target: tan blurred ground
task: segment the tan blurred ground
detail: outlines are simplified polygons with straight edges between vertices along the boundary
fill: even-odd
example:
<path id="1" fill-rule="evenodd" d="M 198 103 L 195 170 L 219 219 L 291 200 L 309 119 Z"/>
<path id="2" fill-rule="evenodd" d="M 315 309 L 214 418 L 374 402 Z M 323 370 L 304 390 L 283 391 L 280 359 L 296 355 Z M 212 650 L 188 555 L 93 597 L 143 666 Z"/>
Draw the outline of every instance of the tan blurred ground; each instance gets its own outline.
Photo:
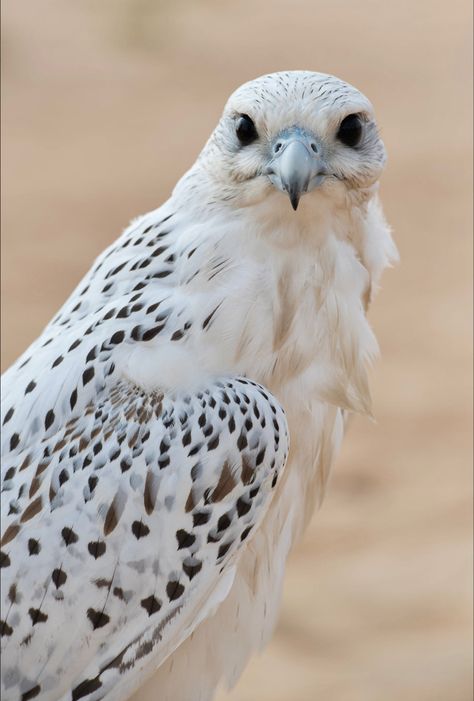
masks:
<path id="1" fill-rule="evenodd" d="M 324 505 L 289 563 L 280 627 L 264 656 L 253 661 L 230 699 L 237 701 L 466 701 L 471 700 L 471 418 L 471 281 L 470 2 L 413 2 L 281 0 L 256 2 L 109 0 L 76 2 L 3 0 L 3 367 L 7 366 L 38 333 L 97 255 L 133 216 L 160 205 L 184 170 L 191 164 L 212 127 L 229 92 L 245 80 L 270 70 L 304 68 L 335 73 L 359 86 L 373 100 L 391 160 L 383 182 L 383 199 L 401 251 L 402 266 L 386 275 L 382 291 L 370 314 L 384 353 L 372 378 L 378 424 L 356 419 L 348 435 Z"/>

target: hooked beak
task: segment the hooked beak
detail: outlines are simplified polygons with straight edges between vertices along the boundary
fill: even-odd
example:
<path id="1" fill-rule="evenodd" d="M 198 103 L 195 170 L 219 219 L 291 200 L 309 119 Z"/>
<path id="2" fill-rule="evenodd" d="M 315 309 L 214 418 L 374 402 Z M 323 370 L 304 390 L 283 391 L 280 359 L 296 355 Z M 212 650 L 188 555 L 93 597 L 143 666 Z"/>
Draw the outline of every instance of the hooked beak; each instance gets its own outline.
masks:
<path id="1" fill-rule="evenodd" d="M 297 209 L 301 196 L 319 185 L 327 174 L 327 168 L 320 154 L 320 148 L 314 138 L 310 134 L 298 129 L 291 129 L 279 135 L 273 147 L 273 157 L 268 167 L 267 173 L 271 182 L 280 190 L 288 194 L 293 210 Z"/>

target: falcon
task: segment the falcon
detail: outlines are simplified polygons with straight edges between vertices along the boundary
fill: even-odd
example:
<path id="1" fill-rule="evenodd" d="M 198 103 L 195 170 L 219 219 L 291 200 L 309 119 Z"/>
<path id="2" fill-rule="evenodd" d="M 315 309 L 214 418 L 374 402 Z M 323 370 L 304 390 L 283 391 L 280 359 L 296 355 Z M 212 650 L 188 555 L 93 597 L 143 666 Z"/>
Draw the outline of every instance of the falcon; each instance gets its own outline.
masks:
<path id="1" fill-rule="evenodd" d="M 371 414 L 366 368 L 378 349 L 365 312 L 384 268 L 397 256 L 376 192 L 386 156 L 370 102 L 355 88 L 332 76 L 299 71 L 271 74 L 245 84 L 230 97 L 219 122 L 193 167 L 184 175 L 165 204 L 136 220 L 99 258 L 43 333 L 4 375 L 2 399 L 2 697 L 4 701 L 120 701 L 133 697 L 142 701 L 209 701 L 220 685 L 233 686 L 250 656 L 267 642 L 275 625 L 287 556 L 321 498 L 350 413 Z"/>

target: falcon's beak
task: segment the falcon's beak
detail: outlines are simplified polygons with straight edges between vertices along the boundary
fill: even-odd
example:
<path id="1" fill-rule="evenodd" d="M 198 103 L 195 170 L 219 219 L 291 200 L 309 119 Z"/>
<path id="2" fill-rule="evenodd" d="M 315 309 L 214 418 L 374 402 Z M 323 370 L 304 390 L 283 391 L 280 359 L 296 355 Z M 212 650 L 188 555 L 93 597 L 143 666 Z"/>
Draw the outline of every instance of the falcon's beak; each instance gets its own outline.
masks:
<path id="1" fill-rule="evenodd" d="M 268 167 L 267 173 L 272 183 L 280 190 L 288 193 L 292 207 L 296 211 L 301 196 L 320 184 L 328 172 L 327 168 L 320 154 L 320 147 L 314 137 L 303 130 L 292 128 L 280 134 L 272 148 L 273 157 Z"/>

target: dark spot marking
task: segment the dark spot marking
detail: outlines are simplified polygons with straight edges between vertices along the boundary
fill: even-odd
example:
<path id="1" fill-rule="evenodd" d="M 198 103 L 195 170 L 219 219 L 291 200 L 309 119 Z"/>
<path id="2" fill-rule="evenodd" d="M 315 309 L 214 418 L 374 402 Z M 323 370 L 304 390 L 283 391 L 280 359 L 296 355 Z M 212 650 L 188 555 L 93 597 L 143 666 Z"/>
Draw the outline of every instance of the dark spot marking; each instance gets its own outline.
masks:
<path id="1" fill-rule="evenodd" d="M 52 368 L 56 367 L 63 362 L 63 356 L 58 356 L 54 361 L 52 364 Z"/>
<path id="2" fill-rule="evenodd" d="M 89 367 L 88 368 L 87 367 L 82 376 L 82 381 L 84 386 L 93 378 L 95 373 L 93 365 Z"/>
<path id="3" fill-rule="evenodd" d="M 156 257 L 160 255 L 167 250 L 168 247 L 166 246 L 160 246 L 153 251 L 151 255 L 152 257 Z"/>
<path id="4" fill-rule="evenodd" d="M 77 396 L 78 398 L 77 389 L 74 389 L 70 396 L 70 406 L 71 410 L 73 409 L 77 402 Z"/>
<path id="5" fill-rule="evenodd" d="M 210 513 L 202 512 L 198 512 L 193 515 L 193 525 L 194 527 L 206 524 L 209 521 L 210 517 Z"/>
<path id="6" fill-rule="evenodd" d="M 97 356 L 97 346 L 93 346 L 95 347 L 91 348 L 86 357 L 86 362 L 90 362 L 96 358 Z"/>
<path id="7" fill-rule="evenodd" d="M 247 440 L 245 435 L 244 435 L 242 431 L 237 442 L 237 446 L 240 452 L 241 451 L 248 446 Z"/>
<path id="8" fill-rule="evenodd" d="M 121 460 L 120 465 L 120 466 L 122 473 L 129 470 L 132 464 L 132 462 L 130 458 L 125 458 Z"/>
<path id="9" fill-rule="evenodd" d="M 157 302 L 149 306 L 146 310 L 146 314 L 149 314 L 154 312 L 160 306 L 161 302 L 162 301 L 158 302 Z"/>
<path id="10" fill-rule="evenodd" d="M 232 544 L 232 542 L 228 543 L 226 543 L 221 545 L 218 550 L 217 559 L 219 559 L 225 555 L 228 551 L 230 548 Z"/>
<path id="11" fill-rule="evenodd" d="M 178 542 L 178 550 L 183 548 L 187 548 L 191 547 L 194 543 L 197 538 L 183 529 L 179 529 L 176 533 L 176 537 Z"/>
<path id="12" fill-rule="evenodd" d="M 18 433 L 13 433 L 10 439 L 10 450 L 12 451 L 18 446 L 20 439 L 20 438 Z"/>
<path id="13" fill-rule="evenodd" d="M 31 537 L 28 541 L 28 551 L 30 556 L 39 554 L 41 547 L 39 541 Z"/>
<path id="14" fill-rule="evenodd" d="M 209 325 L 220 306 L 221 306 L 222 302 L 220 304 L 216 306 L 212 312 L 207 316 L 202 325 L 202 329 L 205 330 Z"/>
<path id="15" fill-rule="evenodd" d="M 9 600 L 12 604 L 16 602 L 17 596 L 17 588 L 15 583 L 14 583 L 9 587 L 8 598 Z"/>
<path id="16" fill-rule="evenodd" d="M 113 276 L 120 272 L 126 265 L 128 261 L 125 261 L 114 268 L 107 273 L 106 278 L 112 277 Z"/>
<path id="17" fill-rule="evenodd" d="M 14 413 L 14 407 L 11 407 L 6 413 L 4 418 L 3 425 L 5 425 L 12 417 Z"/>
<path id="18" fill-rule="evenodd" d="M 67 579 L 67 576 L 65 572 L 60 568 L 55 568 L 52 573 L 52 580 L 58 590 L 66 581 Z"/>
<path id="19" fill-rule="evenodd" d="M 100 589 L 103 588 L 107 588 L 109 589 L 112 583 L 112 580 L 107 579 L 103 578 L 99 578 L 94 580 L 94 583 L 96 587 Z"/>
<path id="20" fill-rule="evenodd" d="M 87 616 L 92 624 L 93 630 L 104 627 L 109 621 L 110 617 L 102 611 L 98 611 L 91 608 L 87 609 Z"/>
<path id="21" fill-rule="evenodd" d="M 178 599 L 183 593 L 185 588 L 177 580 L 172 580 L 167 583 L 166 590 L 167 595 L 170 601 Z"/>
<path id="22" fill-rule="evenodd" d="M 230 526 L 231 522 L 231 519 L 228 514 L 223 514 L 218 520 L 217 527 L 218 531 L 222 531 L 226 529 Z"/>
<path id="23" fill-rule="evenodd" d="M 149 616 L 150 616 L 157 612 L 161 609 L 161 602 L 152 595 L 141 600 L 141 605 L 147 612 Z"/>
<path id="24" fill-rule="evenodd" d="M 137 540 L 148 535 L 150 531 L 149 527 L 141 521 L 134 521 L 131 528 L 132 532 L 137 539 Z"/>
<path id="25" fill-rule="evenodd" d="M 11 565 L 11 561 L 8 554 L 3 551 L 0 551 L 0 568 L 5 568 Z"/>
<path id="26" fill-rule="evenodd" d="M 41 685 L 37 684 L 29 690 L 28 691 L 23 693 L 21 697 L 21 701 L 29 701 L 29 700 L 34 698 L 39 694 L 41 690 Z"/>
<path id="27" fill-rule="evenodd" d="M 13 628 L 4 621 L 2 619 L 0 622 L 0 635 L 1 637 L 6 636 L 11 636 L 13 632 Z"/>
<path id="28" fill-rule="evenodd" d="M 5 478 L 4 476 L 5 481 L 9 480 L 13 478 L 16 472 L 16 468 L 12 466 L 13 467 L 8 468 L 8 469 L 5 474 Z"/>
<path id="29" fill-rule="evenodd" d="M 164 457 L 159 459 L 158 462 L 158 464 L 160 468 L 160 470 L 162 470 L 170 464 L 170 462 L 169 455 L 165 455 Z"/>
<path id="30" fill-rule="evenodd" d="M 129 314 L 129 309 L 127 306 L 123 306 L 119 311 L 116 316 L 116 318 L 128 318 Z M 111 342 L 113 342 L 112 340 L 111 338 Z M 117 341 L 120 342 L 122 341 Z"/>
<path id="31" fill-rule="evenodd" d="M 45 430 L 48 430 L 51 425 L 53 424 L 55 417 L 54 411 L 51 408 L 47 413 L 45 417 L 44 426 L 45 424 Z"/>
<path id="32" fill-rule="evenodd" d="M 142 334 L 142 339 L 143 341 L 147 341 L 152 340 L 155 336 L 159 334 L 164 327 L 164 325 L 160 325 L 160 326 L 155 327 L 146 331 Z"/>
<path id="33" fill-rule="evenodd" d="M 26 457 L 21 464 L 19 471 L 20 472 L 28 467 L 31 462 L 31 455 L 27 455 Z M 37 470 L 36 469 L 36 474 L 39 475 L 44 470 L 40 470 L 40 468 L 43 463 L 40 463 Z M 49 461 L 46 466 L 46 468 L 49 464 Z"/>
<path id="34" fill-rule="evenodd" d="M 250 510 L 251 506 L 251 504 L 244 501 L 243 498 L 239 498 L 236 505 L 237 509 L 238 516 L 240 517 L 246 514 Z"/>
<path id="35" fill-rule="evenodd" d="M 78 699 L 91 694 L 95 691 L 102 687 L 102 683 L 97 677 L 93 679 L 88 679 L 82 682 L 72 690 L 72 701 L 78 701 Z"/>
<path id="36" fill-rule="evenodd" d="M 250 532 L 252 528 L 252 526 L 249 526 L 242 532 L 240 537 L 241 541 L 244 541 L 246 539 Z"/>
<path id="37" fill-rule="evenodd" d="M 67 546 L 68 546 L 75 543 L 79 540 L 78 536 L 72 529 L 68 527 L 64 527 L 61 532 L 62 537 L 66 545 Z"/>
<path id="38" fill-rule="evenodd" d="M 100 557 L 105 553 L 106 549 L 106 544 L 102 541 L 92 541 L 88 543 L 88 550 L 91 555 L 96 559 Z"/>
<path id="39" fill-rule="evenodd" d="M 48 617 L 48 615 L 44 613 L 39 609 L 31 608 L 30 607 L 28 612 L 32 621 L 32 625 L 34 626 L 38 623 L 42 623 L 47 621 Z"/>
<path id="40" fill-rule="evenodd" d="M 202 562 L 198 560 L 192 560 L 192 559 L 188 562 L 185 560 L 183 564 L 183 570 L 187 575 L 190 580 L 202 569 Z"/>
<path id="41" fill-rule="evenodd" d="M 214 450 L 219 444 L 219 434 L 218 434 L 213 438 L 211 439 L 207 445 L 208 452 L 209 451 Z"/>
<path id="42" fill-rule="evenodd" d="M 114 344 L 115 345 L 119 344 L 124 340 L 125 336 L 125 332 L 121 330 L 116 332 L 111 336 L 110 343 Z"/>
<path id="43" fill-rule="evenodd" d="M 113 590 L 113 595 L 120 599 L 120 600 L 125 601 L 125 597 L 123 589 L 120 587 L 115 587 Z"/>
<path id="44" fill-rule="evenodd" d="M 144 494 L 144 506 L 147 514 L 150 515 L 153 511 L 155 506 L 156 496 L 156 489 L 154 494 L 153 491 L 153 473 L 150 471 L 148 471 L 145 483 Z"/>
<path id="45" fill-rule="evenodd" d="M 25 390 L 25 395 L 31 392 L 35 389 L 36 385 L 36 382 L 32 380 L 33 381 L 30 381 Z"/>

